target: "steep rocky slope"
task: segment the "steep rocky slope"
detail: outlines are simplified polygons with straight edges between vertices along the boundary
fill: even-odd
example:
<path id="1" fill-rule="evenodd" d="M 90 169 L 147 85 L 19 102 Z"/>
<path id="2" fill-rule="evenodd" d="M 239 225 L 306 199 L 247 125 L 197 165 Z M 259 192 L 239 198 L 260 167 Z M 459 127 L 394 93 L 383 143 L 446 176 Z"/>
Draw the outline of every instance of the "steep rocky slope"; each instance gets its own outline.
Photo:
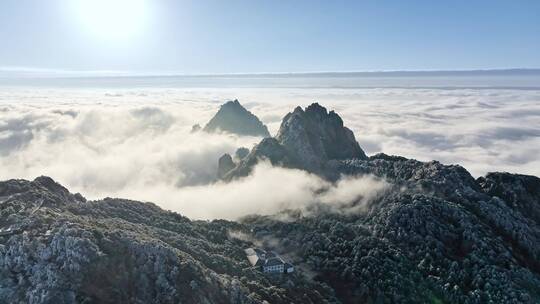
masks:
<path id="1" fill-rule="evenodd" d="M 289 303 L 300 300 L 307 303 L 335 302 L 331 290 L 318 283 L 308 281 L 299 275 L 283 277 L 268 277 L 251 268 L 245 259 L 243 249 L 252 244 L 233 237 L 234 233 L 247 231 L 243 225 L 225 221 L 201 222 L 192 221 L 178 214 L 165 211 L 150 203 L 108 198 L 100 201 L 87 201 L 80 195 L 74 195 L 48 177 L 39 177 L 35 181 L 11 180 L 0 183 L 0 303 L 264 303 Z"/>
<path id="2" fill-rule="evenodd" d="M 266 126 L 253 114 L 247 110 L 240 104 L 238 100 L 229 101 L 222 105 L 215 115 L 206 125 L 203 130 L 207 132 L 223 131 L 240 135 L 256 136 L 269 137 L 270 135 Z"/>

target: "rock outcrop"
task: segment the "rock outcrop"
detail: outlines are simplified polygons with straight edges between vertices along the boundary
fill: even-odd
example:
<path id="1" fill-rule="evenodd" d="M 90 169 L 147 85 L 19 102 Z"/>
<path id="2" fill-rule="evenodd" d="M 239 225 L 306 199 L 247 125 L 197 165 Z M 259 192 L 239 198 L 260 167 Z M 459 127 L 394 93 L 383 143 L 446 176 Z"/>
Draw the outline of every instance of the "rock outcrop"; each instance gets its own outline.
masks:
<path id="1" fill-rule="evenodd" d="M 341 117 L 333 111 L 327 112 L 327 109 L 321 106 L 317 103 L 313 103 L 304 110 L 298 106 L 293 112 L 286 115 L 283 120 L 276 138 L 291 154 L 295 155 L 300 162 L 300 165 L 307 170 L 316 172 L 324 169 L 328 160 L 359 159 L 366 159 L 367 157 L 364 152 L 360 147 L 352 131 L 344 126 Z"/>
<path id="2" fill-rule="evenodd" d="M 235 164 L 230 154 L 225 154 L 219 158 L 218 163 L 218 178 L 221 179 L 225 176 L 226 173 L 232 170 L 235 166 Z"/>
<path id="3" fill-rule="evenodd" d="M 352 131 L 344 126 L 341 117 L 333 111 L 328 112 L 325 108 L 315 102 L 304 110 L 298 106 L 293 112 L 287 114 L 282 121 L 279 131 L 276 137 L 272 139 L 265 138 L 233 169 L 225 175 L 226 179 L 230 179 L 247 175 L 255 164 L 261 159 L 267 159 L 274 164 L 278 164 L 286 167 L 302 169 L 330 179 L 335 179 L 340 175 L 335 169 L 335 161 L 350 159 L 367 159 L 366 155 L 357 142 Z"/>
<path id="4" fill-rule="evenodd" d="M 270 135 L 266 126 L 253 114 L 247 110 L 236 100 L 232 101 L 229 101 L 222 105 L 215 115 L 206 125 L 203 130 L 207 132 L 211 132 L 222 131 L 240 135 L 269 137 Z"/>

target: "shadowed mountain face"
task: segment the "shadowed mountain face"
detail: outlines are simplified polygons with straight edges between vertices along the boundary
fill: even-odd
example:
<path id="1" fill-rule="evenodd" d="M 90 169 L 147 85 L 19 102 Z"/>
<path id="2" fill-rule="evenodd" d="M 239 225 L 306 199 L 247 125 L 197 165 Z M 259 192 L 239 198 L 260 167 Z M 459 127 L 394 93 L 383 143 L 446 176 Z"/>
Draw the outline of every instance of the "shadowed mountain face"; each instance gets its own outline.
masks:
<path id="1" fill-rule="evenodd" d="M 269 137 L 270 135 L 267 128 L 257 117 L 247 110 L 236 100 L 232 101 L 229 101 L 221 106 L 219 110 L 211 120 L 206 125 L 203 130 L 207 132 L 223 131 L 240 135 L 255 136 Z"/>
<path id="2" fill-rule="evenodd" d="M 304 110 L 299 107 L 284 117 L 276 137 L 272 139 L 265 138 L 237 166 L 221 177 L 230 179 L 247 175 L 255 164 L 261 159 L 267 159 L 273 164 L 287 167 L 303 169 L 309 172 L 315 173 L 330 179 L 336 179 L 339 173 L 334 169 L 335 161 L 350 159 L 367 159 L 366 155 L 357 142 L 352 131 L 344 126 L 341 117 L 333 111 L 327 112 L 326 108 L 314 103 Z"/>

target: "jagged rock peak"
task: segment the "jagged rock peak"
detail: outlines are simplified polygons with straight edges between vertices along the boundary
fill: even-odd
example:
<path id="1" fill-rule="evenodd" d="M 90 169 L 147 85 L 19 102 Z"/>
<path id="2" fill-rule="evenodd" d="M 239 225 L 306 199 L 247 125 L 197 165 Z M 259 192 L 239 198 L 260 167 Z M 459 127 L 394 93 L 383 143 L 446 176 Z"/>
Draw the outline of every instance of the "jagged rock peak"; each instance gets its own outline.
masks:
<path id="1" fill-rule="evenodd" d="M 51 178 L 47 176 L 40 176 L 34 179 L 34 183 L 36 183 L 46 188 L 50 191 L 55 193 L 59 193 L 63 194 L 68 193 L 70 192 L 64 187 L 60 184 L 55 181 Z"/>
<path id="2" fill-rule="evenodd" d="M 248 175 L 251 169 L 259 159 L 267 159 L 274 165 L 300 169 L 334 180 L 338 178 L 340 173 L 336 171 L 336 162 L 348 159 L 367 160 L 368 158 L 357 142 L 352 131 L 345 127 L 339 115 L 333 111 L 328 112 L 327 109 L 317 103 L 314 103 L 304 109 L 297 107 L 285 116 L 278 133 L 275 138 L 266 138 L 256 145 L 246 157 L 240 160 L 236 167 L 226 174 L 225 180 Z"/>
<path id="3" fill-rule="evenodd" d="M 203 130 L 207 132 L 214 132 L 219 130 L 240 135 L 269 137 L 270 135 L 266 126 L 253 114 L 247 110 L 235 98 L 235 100 L 227 102 L 221 106 L 219 110 L 211 120 L 206 125 Z"/>
<path id="4" fill-rule="evenodd" d="M 313 103 L 304 110 L 298 107 L 292 112 L 285 116 L 276 137 L 278 141 L 301 160 L 308 169 L 315 169 L 319 168 L 326 162 L 330 160 L 338 160 L 354 158 L 361 159 L 367 159 L 366 155 L 357 142 L 352 131 L 343 125 L 343 121 L 339 115 L 333 111 L 328 112 L 326 108 L 317 103 Z"/>
<path id="5" fill-rule="evenodd" d="M 318 115 L 327 115 L 327 109 L 324 107 L 315 102 L 316 103 L 313 103 L 307 107 L 305 112 L 308 113 L 312 113 Z"/>

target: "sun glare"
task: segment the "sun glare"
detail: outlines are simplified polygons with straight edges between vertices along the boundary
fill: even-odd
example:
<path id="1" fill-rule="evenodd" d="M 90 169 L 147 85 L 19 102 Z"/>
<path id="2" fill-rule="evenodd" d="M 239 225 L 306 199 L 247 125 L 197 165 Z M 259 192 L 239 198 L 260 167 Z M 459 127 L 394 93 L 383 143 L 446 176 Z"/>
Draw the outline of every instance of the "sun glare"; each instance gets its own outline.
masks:
<path id="1" fill-rule="evenodd" d="M 70 2 L 76 13 L 75 15 L 78 21 L 84 29 L 86 31 L 100 39 L 109 41 L 112 40 L 128 40 L 133 38 L 143 31 L 148 22 L 149 14 L 149 0 L 76 0 Z"/>

